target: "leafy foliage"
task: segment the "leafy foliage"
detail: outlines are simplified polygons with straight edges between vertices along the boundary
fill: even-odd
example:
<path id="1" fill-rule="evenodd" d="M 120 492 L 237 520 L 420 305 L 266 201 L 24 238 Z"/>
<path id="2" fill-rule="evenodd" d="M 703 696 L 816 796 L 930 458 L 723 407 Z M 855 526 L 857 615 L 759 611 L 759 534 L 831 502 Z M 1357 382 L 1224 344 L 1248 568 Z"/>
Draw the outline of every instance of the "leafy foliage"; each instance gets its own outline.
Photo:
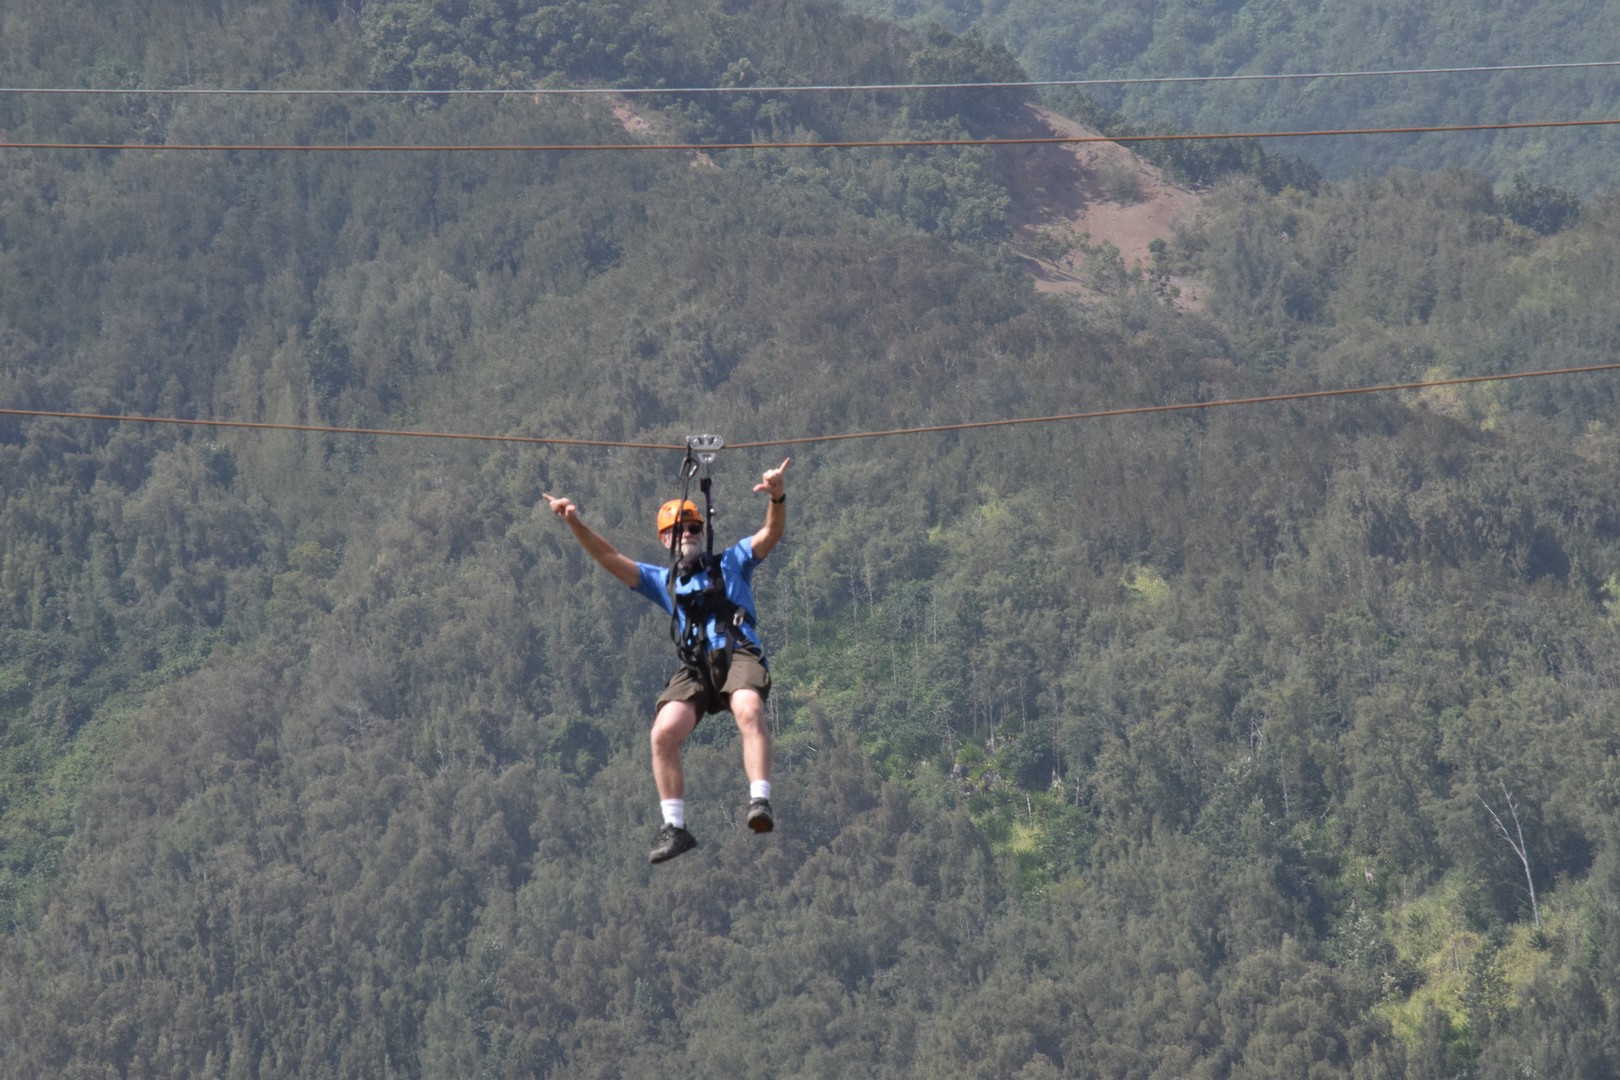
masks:
<path id="1" fill-rule="evenodd" d="M 1620 102 L 1608 68 L 1570 69 L 1570 63 L 1611 61 L 1603 42 L 1616 40 L 1616 12 L 1574 0 L 1544 0 L 1515 9 L 1459 2 L 1393 7 L 1371 0 L 1325 5 L 1288 0 L 1232 0 L 1118 4 L 1095 0 L 844 0 L 851 10 L 912 25 L 976 32 L 1007 47 L 1033 78 L 1048 80 L 1126 80 L 1120 85 L 1087 87 L 1102 110 L 1119 110 L 1143 126 L 1195 132 L 1312 131 L 1611 118 Z M 1290 140 L 1298 154 L 1333 178 L 1404 167 L 1427 170 L 1461 165 L 1500 181 L 1520 173 L 1585 195 L 1609 188 L 1613 135 L 1589 137 L 1551 130 L 1536 135 L 1517 131 Z M 1325 77 L 1210 83 L 1163 81 L 1198 77 L 1471 68 L 1547 64 L 1543 71 L 1480 71 L 1354 79 Z M 1219 166 L 1237 147 L 1186 147 L 1195 171 Z"/>
<path id="2" fill-rule="evenodd" d="M 1531 184 L 1524 175 L 1515 176 L 1513 189 L 1502 199 L 1504 211 L 1517 223 L 1543 235 L 1556 233 L 1579 218 L 1580 202 L 1575 194 L 1547 185 Z"/>
<path id="3" fill-rule="evenodd" d="M 1620 567 L 1613 381 L 1597 375 L 1186 414 L 822 444 L 794 452 L 789 535 L 757 579 L 773 665 L 779 831 L 764 841 L 741 827 L 736 741 L 723 719 L 704 722 L 688 749 L 689 813 L 702 847 L 656 873 L 644 856 L 657 813 L 646 776 L 645 715 L 670 663 L 664 621 L 597 570 L 536 500 L 563 491 L 630 554 L 651 555 L 645 514 L 675 485 L 675 459 L 594 447 L 489 444 L 7 417 L 0 421 L 0 1075 L 840 1075 L 1366 1077 L 1613 1073 L 1620 872 L 1615 586 Z M 1177 313 L 1144 283 L 1084 310 L 1041 297 L 1001 262 L 998 162 L 992 155 L 607 156 L 15 155 L 0 160 L 0 398 L 13 407 L 664 442 L 707 429 L 739 442 L 1603 362 L 1614 354 L 1620 203 L 1599 197 L 1545 230 L 1469 173 L 1403 173 L 1316 188 L 1227 180 L 1162 257 L 1207 282 L 1207 312 Z M 639 23 L 607 5 L 296 4 L 127 6 L 90 29 L 45 4 L 8 7 L 1 56 L 8 81 L 178 82 L 186 57 L 215 77 L 524 84 L 547 77 L 640 77 L 832 78 L 1008 62 L 981 38 L 906 34 L 814 4 L 688 5 Z M 599 140 L 613 122 L 598 106 L 469 99 L 256 107 L 56 99 L 5 104 L 11 130 L 186 137 L 237 126 L 294 139 Z M 725 106 L 668 96 L 654 118 L 685 130 L 966 131 L 996 119 L 912 102 Z M 722 533 L 755 528 L 751 473 L 780 459 L 728 449 L 717 470 Z M 1546 925 L 1530 927 L 1523 869 L 1480 804 L 1512 796 Z M 579 51 L 540 49 L 544 19 L 569 21 Z"/>

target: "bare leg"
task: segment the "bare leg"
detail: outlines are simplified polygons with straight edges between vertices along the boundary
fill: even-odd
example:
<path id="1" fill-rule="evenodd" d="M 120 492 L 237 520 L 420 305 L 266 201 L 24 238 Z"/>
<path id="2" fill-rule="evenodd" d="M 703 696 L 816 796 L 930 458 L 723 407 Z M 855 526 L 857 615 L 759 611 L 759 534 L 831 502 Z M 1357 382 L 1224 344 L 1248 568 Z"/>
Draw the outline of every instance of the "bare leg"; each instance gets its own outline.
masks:
<path id="1" fill-rule="evenodd" d="M 771 776 L 771 739 L 764 715 L 764 701 L 753 689 L 741 688 L 730 693 L 729 705 L 741 737 L 745 773 L 750 781 L 770 780 Z"/>
<path id="2" fill-rule="evenodd" d="M 696 709 L 692 702 L 666 702 L 657 712 L 651 732 L 652 769 L 660 800 L 684 798 L 684 777 L 681 759 L 681 747 L 694 728 L 698 719 Z"/>

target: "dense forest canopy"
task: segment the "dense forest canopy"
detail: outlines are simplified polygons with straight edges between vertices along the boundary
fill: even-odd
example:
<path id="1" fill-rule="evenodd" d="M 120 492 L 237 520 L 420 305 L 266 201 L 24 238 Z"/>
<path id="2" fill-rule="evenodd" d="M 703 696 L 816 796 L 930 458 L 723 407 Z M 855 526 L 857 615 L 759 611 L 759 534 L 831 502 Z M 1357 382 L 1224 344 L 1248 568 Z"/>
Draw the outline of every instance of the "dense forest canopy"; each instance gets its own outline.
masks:
<path id="1" fill-rule="evenodd" d="M 694 852 L 660 869 L 644 861 L 657 807 L 646 771 L 648 709 L 672 662 L 666 621 L 594 567 L 537 498 L 564 492 L 633 556 L 652 557 L 651 509 L 674 493 L 678 453 L 4 417 L 0 431 L 0 1076 L 613 1076 L 1606 1077 L 1620 1069 L 1620 449 L 1614 376 L 1593 374 L 1248 408 L 817 444 L 793 451 L 788 535 L 756 579 L 775 678 L 778 831 L 765 841 L 743 829 L 734 734 L 704 723 L 687 756 Z M 1210 186 L 1202 214 L 1159 245 L 1158 269 L 1203 282 L 1203 307 L 1183 311 L 1143 270 L 1113 263 L 1105 296 L 1083 305 L 1038 294 L 1009 251 L 1008 156 L 982 149 L 674 153 L 364 154 L 0 151 L 0 407 L 663 443 L 708 430 L 739 442 L 1614 362 L 1620 346 L 1620 201 L 1570 173 L 1511 186 L 1459 168 L 1296 187 L 1256 159 Z M 153 98 L 146 86 L 446 88 L 879 82 L 1020 70 L 990 37 L 912 30 L 798 0 L 657 3 L 416 0 L 122 3 L 85 10 L 16 0 L 0 16 L 0 85 L 124 87 L 127 96 L 0 95 L 7 141 L 597 144 L 631 138 L 608 102 L 515 97 Z M 655 129 L 693 140 L 982 133 L 1001 129 L 1023 96 L 667 95 L 635 105 Z M 715 466 L 720 531 L 757 527 L 756 479 L 780 454 L 725 450 Z"/>
<path id="2" fill-rule="evenodd" d="M 1047 80 L 1122 80 L 1118 85 L 1086 87 L 1085 93 L 1143 126 L 1156 122 L 1184 131 L 1309 131 L 1615 118 L 1620 112 L 1620 85 L 1614 67 L 1574 67 L 1616 61 L 1612 44 L 1620 38 L 1620 15 L 1609 5 L 1553 0 L 1524 5 L 1462 1 L 1397 5 L 1368 0 L 1328 3 L 1311 0 L 1135 0 L 1125 4 L 1091 0 L 844 0 L 851 10 L 916 26 L 934 25 L 1006 43 L 1033 78 Z M 1582 134 L 1542 131 L 1293 140 L 1290 149 L 1340 179 L 1401 166 L 1424 169 L 1465 167 L 1506 182 L 1521 174 L 1536 182 L 1588 193 L 1608 189 L 1620 134 L 1604 127 Z M 1151 81 L 1204 76 L 1244 76 L 1504 67 L 1542 64 L 1542 70 L 1460 72 L 1448 74 L 1201 83 Z"/>

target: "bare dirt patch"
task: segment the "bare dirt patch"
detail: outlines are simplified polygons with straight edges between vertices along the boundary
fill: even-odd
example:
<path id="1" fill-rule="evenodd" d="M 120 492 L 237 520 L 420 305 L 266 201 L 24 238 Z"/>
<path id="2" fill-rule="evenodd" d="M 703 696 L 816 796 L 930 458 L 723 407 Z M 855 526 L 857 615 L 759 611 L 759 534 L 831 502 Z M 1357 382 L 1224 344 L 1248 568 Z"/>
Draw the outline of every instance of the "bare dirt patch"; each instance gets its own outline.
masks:
<path id="1" fill-rule="evenodd" d="M 627 100 L 621 97 L 614 96 L 607 99 L 613 116 L 629 135 L 647 142 L 670 142 L 674 137 L 665 125 L 655 126 L 649 119 L 634 109 Z M 698 168 L 719 169 L 710 154 L 701 151 L 686 151 L 690 165 Z"/>
<path id="2" fill-rule="evenodd" d="M 1101 140 L 1101 135 L 1073 120 L 1037 106 L 1026 106 L 1022 127 L 1008 134 L 1015 138 L 1088 138 L 1100 141 L 1009 146 L 998 151 L 1003 175 L 1011 197 L 1012 249 L 1035 280 L 1037 290 L 1088 300 L 1117 291 L 1122 276 L 1152 267 L 1151 242 L 1170 239 L 1177 225 L 1191 223 L 1201 207 L 1201 195 L 1165 180 L 1161 171 L 1119 144 Z M 673 138 L 664 125 L 639 113 L 624 97 L 607 98 L 613 116 L 629 135 L 651 143 Z M 1193 278 L 1171 278 L 1178 307 L 1190 311 L 1202 307 L 1202 285 Z M 693 167 L 718 168 L 710 156 L 700 152 L 687 152 Z M 1118 263 L 1110 266 L 1106 244 L 1118 251 Z"/>
<path id="3" fill-rule="evenodd" d="M 1125 271 L 1152 266 L 1151 242 L 1171 237 L 1177 224 L 1191 223 L 1202 203 L 1198 193 L 1165 180 L 1161 172 L 1118 143 L 1098 142 L 1017 145 L 1002 150 L 1006 178 L 1012 199 L 1013 249 L 1035 279 L 1038 290 L 1084 297 L 1100 295 L 1098 258 L 1085 252 L 1110 243 L 1118 252 Z M 1097 133 L 1068 118 L 1038 107 L 1028 106 L 1026 129 L 1016 137 L 1099 137 Z M 1173 279 L 1180 292 L 1177 305 L 1189 309 L 1201 306 L 1199 284 L 1193 280 Z"/>

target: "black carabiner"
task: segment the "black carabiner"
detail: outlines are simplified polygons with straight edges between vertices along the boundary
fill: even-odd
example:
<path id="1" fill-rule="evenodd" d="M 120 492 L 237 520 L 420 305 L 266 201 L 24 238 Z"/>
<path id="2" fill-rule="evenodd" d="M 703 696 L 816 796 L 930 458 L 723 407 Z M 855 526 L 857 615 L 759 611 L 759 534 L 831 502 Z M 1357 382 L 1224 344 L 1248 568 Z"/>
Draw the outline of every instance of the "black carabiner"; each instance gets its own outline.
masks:
<path id="1" fill-rule="evenodd" d="M 712 482 L 711 477 L 706 473 L 700 480 L 700 489 L 704 502 L 704 519 L 706 539 L 706 553 L 712 557 L 714 549 L 714 539 L 712 494 L 711 490 Z"/>

